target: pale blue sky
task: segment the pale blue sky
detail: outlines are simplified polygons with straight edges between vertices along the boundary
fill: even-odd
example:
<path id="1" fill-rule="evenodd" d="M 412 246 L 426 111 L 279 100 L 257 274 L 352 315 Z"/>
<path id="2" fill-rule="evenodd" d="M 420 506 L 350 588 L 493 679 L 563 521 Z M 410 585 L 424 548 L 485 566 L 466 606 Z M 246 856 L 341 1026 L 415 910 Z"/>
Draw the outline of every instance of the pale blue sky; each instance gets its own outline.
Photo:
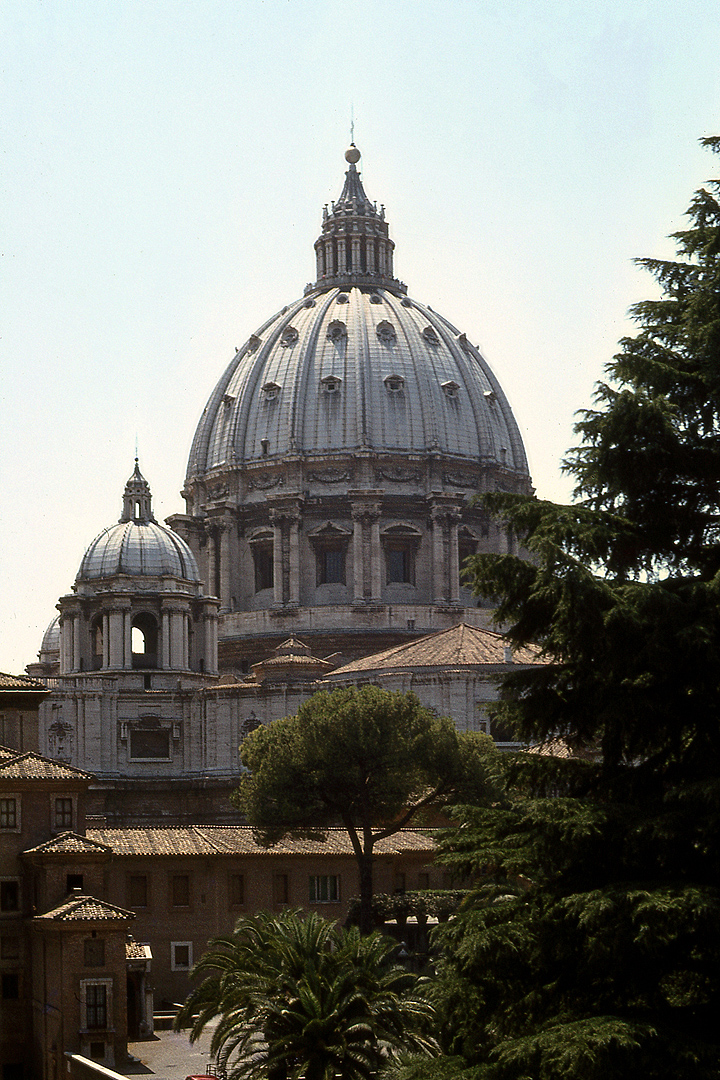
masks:
<path id="1" fill-rule="evenodd" d="M 680 227 L 693 190 L 719 170 L 697 139 L 720 130 L 720 22 L 716 0 L 640 0 L 612 3 L 511 0 L 407 0 L 330 3 L 323 0 L 5 0 L 0 10 L 1 71 L 0 429 L 3 436 L 0 539 L 0 670 L 18 672 L 34 658 L 58 597 L 70 589 L 86 544 L 119 516 L 123 486 L 132 469 L 136 434 L 159 519 L 184 508 L 179 495 L 192 433 L 210 391 L 234 352 L 265 319 L 297 296 L 314 274 L 313 242 L 319 232 L 322 206 L 341 191 L 351 106 L 367 194 L 385 205 L 396 248 L 396 269 L 412 295 L 441 312 L 482 347 L 515 408 L 540 496 L 566 499 L 570 487 L 558 464 L 572 440 L 573 413 L 590 403 L 592 388 L 628 325 L 627 306 L 653 292 L 653 283 L 631 263 L 635 256 L 672 253 L 667 234 Z"/>

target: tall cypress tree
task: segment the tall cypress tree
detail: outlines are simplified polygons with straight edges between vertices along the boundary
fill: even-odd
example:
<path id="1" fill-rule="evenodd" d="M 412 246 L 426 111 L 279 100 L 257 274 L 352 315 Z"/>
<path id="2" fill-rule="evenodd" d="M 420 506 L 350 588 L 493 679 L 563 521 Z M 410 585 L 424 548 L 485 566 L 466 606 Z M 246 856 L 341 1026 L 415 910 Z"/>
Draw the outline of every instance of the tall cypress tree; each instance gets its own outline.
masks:
<path id="1" fill-rule="evenodd" d="M 438 1001 L 444 1011 L 446 1059 L 432 1076 L 510 1080 L 704 1079 L 720 1075 L 720 182 L 712 181 L 693 196 L 687 229 L 676 234 L 676 261 L 640 260 L 661 286 L 661 297 L 635 305 L 636 336 L 625 339 L 596 392 L 595 407 L 581 414 L 576 430 L 581 440 L 564 465 L 576 480 L 575 502 L 569 507 L 497 492 L 486 502 L 523 539 L 530 561 L 507 555 L 476 557 L 472 569 L 477 594 L 499 598 L 497 614 L 514 644 L 541 643 L 550 663 L 506 678 L 498 710 L 502 720 L 533 744 L 556 736 L 591 755 L 585 762 L 529 753 L 506 757 L 506 801 L 488 810 L 465 808 L 462 829 L 444 841 L 448 862 L 495 878 L 495 886 L 480 888 L 468 910 L 442 931 Z M 702 140 L 713 152 L 720 152 L 720 137 Z"/>

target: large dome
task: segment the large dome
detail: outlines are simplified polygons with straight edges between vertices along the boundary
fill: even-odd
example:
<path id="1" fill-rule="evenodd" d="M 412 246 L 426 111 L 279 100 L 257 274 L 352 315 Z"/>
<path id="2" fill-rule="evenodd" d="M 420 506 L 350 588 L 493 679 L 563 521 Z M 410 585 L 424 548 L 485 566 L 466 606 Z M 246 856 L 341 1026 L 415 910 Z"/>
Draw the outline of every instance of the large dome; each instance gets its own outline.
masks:
<path id="1" fill-rule="evenodd" d="M 432 310 L 393 289 L 366 284 L 317 289 L 287 307 L 261 327 L 232 361 L 215 389 L 199 424 L 191 451 L 188 474 L 192 478 L 231 463 L 249 462 L 295 453 L 317 455 L 370 449 L 379 452 L 418 454 L 432 449 L 461 460 L 496 464 L 515 473 L 527 474 L 527 462 L 519 431 L 503 391 L 483 357 L 452 324 Z"/>
<path id="2" fill-rule="evenodd" d="M 348 165 L 341 197 L 324 209 L 321 233 L 315 242 L 316 278 L 295 301 L 260 326 L 236 354 L 213 390 L 195 433 L 184 485 L 186 512 L 168 520 L 192 547 L 209 594 L 220 599 L 220 664 L 225 668 L 246 670 L 289 636 L 300 636 L 319 658 L 337 652 L 349 659 L 463 621 L 484 626 L 492 612 L 479 609 L 462 576 L 463 559 L 478 551 L 513 551 L 514 537 L 490 516 L 475 496 L 494 490 L 528 493 L 531 482 L 521 436 L 502 388 L 482 355 L 450 321 L 407 295 L 407 287 L 393 275 L 393 247 L 383 209 L 367 198 L 357 169 L 360 154 L 354 146 L 345 154 Z"/>
<path id="3" fill-rule="evenodd" d="M 78 582 L 89 582 L 123 575 L 135 577 L 156 577 L 171 576 L 193 582 L 199 582 L 199 572 L 192 552 L 184 540 L 170 529 L 157 523 L 152 514 L 150 490 L 136 463 L 134 472 L 125 488 L 123 515 L 118 523 L 102 531 L 93 541 L 84 554 L 77 577 Z"/>

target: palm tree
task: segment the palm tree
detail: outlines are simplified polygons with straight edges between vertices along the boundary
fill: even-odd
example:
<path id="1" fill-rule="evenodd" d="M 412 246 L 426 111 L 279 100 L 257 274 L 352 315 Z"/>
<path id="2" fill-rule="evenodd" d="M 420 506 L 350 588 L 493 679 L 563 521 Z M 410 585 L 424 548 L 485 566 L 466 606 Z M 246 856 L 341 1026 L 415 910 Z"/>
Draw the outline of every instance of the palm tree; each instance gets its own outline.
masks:
<path id="1" fill-rule="evenodd" d="M 189 996 L 176 1020 L 177 1027 L 191 1024 L 190 1040 L 195 1041 L 210 1021 L 220 1017 L 212 1037 L 211 1051 L 228 1071 L 230 1080 L 366 1080 L 399 1051 L 410 1049 L 430 1054 L 436 1052 L 436 1043 L 428 1033 L 433 1010 L 421 993 L 421 981 L 394 961 L 395 942 L 377 933 L 362 938 L 357 928 L 346 931 L 314 913 L 304 916 L 297 910 L 276 915 L 265 912 L 239 919 L 233 934 L 214 939 L 193 970 L 193 979 L 203 978 Z"/>

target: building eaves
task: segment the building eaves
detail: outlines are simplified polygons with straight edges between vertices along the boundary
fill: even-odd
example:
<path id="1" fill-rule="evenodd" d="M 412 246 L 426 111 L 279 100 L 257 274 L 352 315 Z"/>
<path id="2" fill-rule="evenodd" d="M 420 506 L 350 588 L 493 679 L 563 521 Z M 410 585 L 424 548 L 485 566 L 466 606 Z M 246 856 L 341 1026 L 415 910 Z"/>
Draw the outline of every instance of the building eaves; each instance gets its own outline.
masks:
<path id="1" fill-rule="evenodd" d="M 79 895 L 73 897 L 49 912 L 36 917 L 41 920 L 59 922 L 128 921 L 136 917 L 135 913 L 90 896 Z"/>

